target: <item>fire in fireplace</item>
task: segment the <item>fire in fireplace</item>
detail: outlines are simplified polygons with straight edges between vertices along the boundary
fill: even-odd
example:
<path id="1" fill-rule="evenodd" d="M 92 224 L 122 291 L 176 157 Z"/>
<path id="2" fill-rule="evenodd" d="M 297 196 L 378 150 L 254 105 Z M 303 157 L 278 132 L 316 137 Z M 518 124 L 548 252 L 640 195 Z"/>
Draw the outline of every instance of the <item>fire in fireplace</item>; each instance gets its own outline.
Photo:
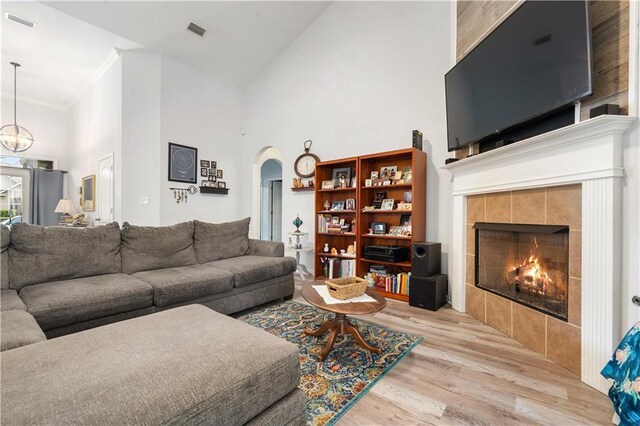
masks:
<path id="1" fill-rule="evenodd" d="M 476 235 L 475 256 L 475 285 L 489 291 L 566 321 L 568 313 L 568 283 L 569 227 L 560 225 L 538 225 L 491 223 L 476 223 L 474 226 Z"/>

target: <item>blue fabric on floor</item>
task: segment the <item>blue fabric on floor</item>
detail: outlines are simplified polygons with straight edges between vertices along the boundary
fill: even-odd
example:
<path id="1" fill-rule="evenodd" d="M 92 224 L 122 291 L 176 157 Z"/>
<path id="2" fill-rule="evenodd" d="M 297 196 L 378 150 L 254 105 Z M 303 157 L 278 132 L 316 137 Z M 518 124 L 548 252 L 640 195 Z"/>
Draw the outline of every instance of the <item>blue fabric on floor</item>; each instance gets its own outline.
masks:
<path id="1" fill-rule="evenodd" d="M 620 418 L 620 425 L 623 426 L 640 424 L 640 405 L 638 401 L 640 398 L 640 321 L 627 333 L 618 346 L 611 359 L 605 366 L 601 372 L 602 376 L 613 381 L 612 385 L 608 393 L 609 397 L 613 403 L 615 411 Z"/>

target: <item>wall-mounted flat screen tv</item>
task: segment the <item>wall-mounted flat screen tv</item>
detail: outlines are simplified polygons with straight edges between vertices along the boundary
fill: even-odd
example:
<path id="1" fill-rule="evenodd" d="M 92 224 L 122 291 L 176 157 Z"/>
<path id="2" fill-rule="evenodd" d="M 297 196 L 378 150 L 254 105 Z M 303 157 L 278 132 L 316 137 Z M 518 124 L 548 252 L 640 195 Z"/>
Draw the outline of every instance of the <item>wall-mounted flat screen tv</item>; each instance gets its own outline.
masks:
<path id="1" fill-rule="evenodd" d="M 529 1 L 525 2 L 445 75 L 448 140 L 449 152 L 477 142 L 534 120 L 584 98 L 592 93 L 591 34 L 588 1 Z"/>

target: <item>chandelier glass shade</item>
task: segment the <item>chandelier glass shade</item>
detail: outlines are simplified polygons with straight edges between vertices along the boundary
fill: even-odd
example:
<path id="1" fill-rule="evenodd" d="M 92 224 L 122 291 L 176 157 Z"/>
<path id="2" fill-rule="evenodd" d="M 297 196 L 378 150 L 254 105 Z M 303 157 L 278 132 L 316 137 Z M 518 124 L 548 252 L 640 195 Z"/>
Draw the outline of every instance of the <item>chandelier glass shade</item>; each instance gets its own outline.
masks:
<path id="1" fill-rule="evenodd" d="M 14 123 L 5 125 L 0 128 L 0 143 L 3 147 L 12 152 L 22 152 L 27 150 L 32 146 L 34 139 L 30 131 L 21 126 L 17 125 L 17 84 L 16 76 L 17 68 L 21 65 L 12 61 L 10 65 L 14 66 Z"/>

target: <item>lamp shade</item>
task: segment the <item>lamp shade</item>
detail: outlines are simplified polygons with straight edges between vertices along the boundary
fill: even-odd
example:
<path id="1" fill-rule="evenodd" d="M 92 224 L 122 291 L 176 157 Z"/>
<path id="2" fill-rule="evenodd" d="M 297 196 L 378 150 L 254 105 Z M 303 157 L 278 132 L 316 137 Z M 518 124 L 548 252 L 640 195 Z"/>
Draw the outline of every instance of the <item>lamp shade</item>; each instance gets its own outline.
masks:
<path id="1" fill-rule="evenodd" d="M 58 203 L 54 211 L 56 213 L 72 213 L 76 210 L 71 200 L 65 199 L 61 199 Z"/>

